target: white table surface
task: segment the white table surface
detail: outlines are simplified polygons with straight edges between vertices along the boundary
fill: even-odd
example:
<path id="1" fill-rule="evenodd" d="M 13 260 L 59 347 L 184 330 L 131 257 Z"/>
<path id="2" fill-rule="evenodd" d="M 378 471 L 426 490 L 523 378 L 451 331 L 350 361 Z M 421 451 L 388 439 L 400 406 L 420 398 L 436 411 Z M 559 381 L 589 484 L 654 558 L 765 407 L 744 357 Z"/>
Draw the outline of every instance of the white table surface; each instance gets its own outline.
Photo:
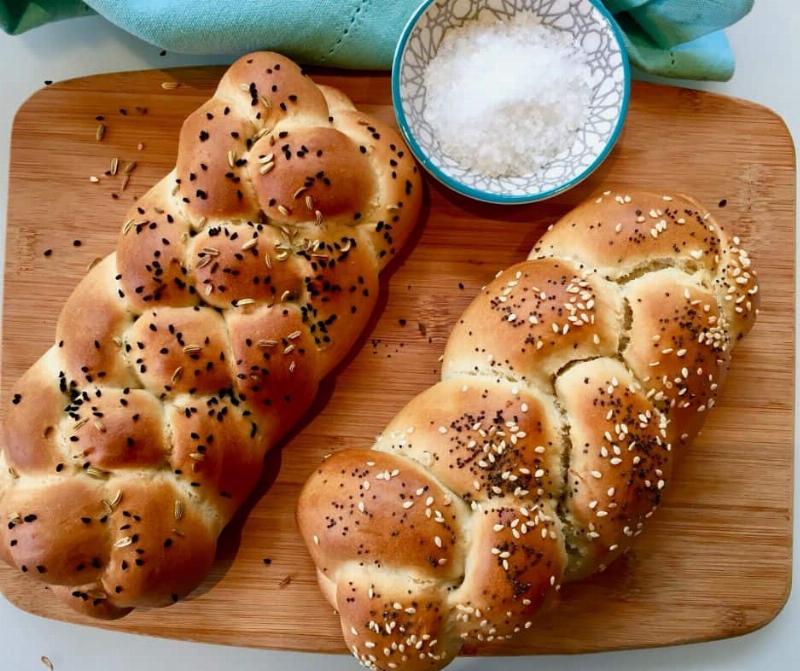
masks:
<path id="1" fill-rule="evenodd" d="M 351 657 L 277 652 L 172 641 L 111 632 L 50 621 L 21 612 L 0 597 L 0 671 L 44 670 L 40 657 L 47 654 L 58 671 L 127 671 L 131 669 L 183 671 L 242 671 L 272 669 L 299 671 L 324 668 L 328 671 L 354 671 L 359 667 Z M 231 57 L 205 57 L 159 56 L 159 50 L 136 40 L 98 18 L 90 17 L 48 26 L 19 37 L 0 36 L 0 212 L 6 212 L 9 140 L 13 115 L 22 102 L 47 79 L 58 80 L 102 72 L 229 62 Z M 454 671 L 479 670 L 527 671 L 592 669 L 617 671 L 650 669 L 721 670 L 792 669 L 800 665 L 800 596 L 795 592 L 780 615 L 768 627 L 737 639 L 651 650 L 572 656 L 458 659 L 450 668 Z M 800 42 L 800 5 L 794 0 L 759 0 L 752 14 L 729 32 L 737 56 L 738 70 L 731 83 L 694 85 L 752 100 L 773 108 L 785 119 L 795 139 L 800 138 Z M 0 239 L 0 263 L 4 256 L 5 234 Z M 795 554 L 799 546 L 795 514 Z M 799 576 L 795 561 L 794 576 Z"/>

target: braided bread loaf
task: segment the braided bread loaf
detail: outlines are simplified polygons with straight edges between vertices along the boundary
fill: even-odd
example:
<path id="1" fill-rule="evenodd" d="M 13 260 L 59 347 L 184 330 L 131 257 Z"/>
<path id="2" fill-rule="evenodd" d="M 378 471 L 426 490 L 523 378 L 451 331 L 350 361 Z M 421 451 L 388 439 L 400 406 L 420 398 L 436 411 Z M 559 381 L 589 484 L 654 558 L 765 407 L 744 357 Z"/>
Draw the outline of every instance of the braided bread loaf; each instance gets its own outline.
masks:
<path id="1" fill-rule="evenodd" d="M 116 251 L 91 270 L 70 296 L 58 320 L 56 344 L 19 380 L 6 416 L 0 464 L 0 559 L 46 583 L 76 608 L 100 617 L 116 617 L 132 607 L 165 605 L 188 593 L 206 576 L 215 555 L 216 538 L 259 479 L 264 455 L 310 406 L 319 383 L 353 345 L 374 307 L 379 289 L 378 273 L 407 239 L 419 211 L 421 186 L 415 163 L 396 131 L 360 112 L 338 91 L 313 84 L 292 61 L 274 53 L 257 53 L 241 58 L 225 73 L 213 98 L 188 117 L 182 128 L 176 169 L 141 198 L 122 230 Z"/>
<path id="2" fill-rule="evenodd" d="M 696 435 L 729 366 L 732 346 L 751 329 L 757 311 L 757 283 L 747 255 L 697 202 L 684 196 L 605 193 L 572 211 L 545 233 L 526 260 L 498 274 L 473 302 L 453 329 L 444 354 L 442 381 L 413 399 L 391 422 L 372 450 L 350 449 L 331 455 L 306 483 L 298 505 L 299 526 L 316 566 L 323 593 L 339 613 L 347 645 L 369 669 L 413 671 L 442 668 L 464 647 L 504 639 L 532 626 L 534 616 L 563 583 L 601 570 L 628 548 L 658 505 L 676 456 Z"/>

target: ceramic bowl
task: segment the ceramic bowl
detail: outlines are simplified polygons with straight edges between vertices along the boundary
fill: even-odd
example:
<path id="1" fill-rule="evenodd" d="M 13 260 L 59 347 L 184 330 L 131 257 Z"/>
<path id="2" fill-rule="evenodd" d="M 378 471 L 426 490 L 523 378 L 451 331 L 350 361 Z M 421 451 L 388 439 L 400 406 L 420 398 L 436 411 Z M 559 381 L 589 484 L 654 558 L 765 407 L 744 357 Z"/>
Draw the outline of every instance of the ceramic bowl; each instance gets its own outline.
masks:
<path id="1" fill-rule="evenodd" d="M 392 74 L 392 94 L 398 125 L 417 159 L 433 177 L 455 191 L 478 200 L 502 204 L 528 203 L 546 199 L 574 187 L 600 166 L 618 139 L 626 115 L 630 92 L 630 69 L 620 30 L 615 21 L 599 0 L 426 0 L 412 16 L 404 29 L 395 51 Z M 423 113 L 426 104 L 425 69 L 436 53 L 447 31 L 482 16 L 487 12 L 499 18 L 510 18 L 520 12 L 534 13 L 543 24 L 569 33 L 587 54 L 587 62 L 592 72 L 591 88 L 593 93 L 587 120 L 571 147 L 535 172 L 523 176 L 505 177 L 489 177 L 462 165 L 446 155 Z"/>

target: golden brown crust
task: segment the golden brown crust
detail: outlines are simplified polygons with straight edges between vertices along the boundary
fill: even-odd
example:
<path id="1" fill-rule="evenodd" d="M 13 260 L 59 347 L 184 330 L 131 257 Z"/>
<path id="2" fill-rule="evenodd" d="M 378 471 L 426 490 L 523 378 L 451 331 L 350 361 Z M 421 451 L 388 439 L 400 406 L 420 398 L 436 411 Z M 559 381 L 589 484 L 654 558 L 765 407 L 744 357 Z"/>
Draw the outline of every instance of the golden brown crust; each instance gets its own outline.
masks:
<path id="1" fill-rule="evenodd" d="M 393 455 L 364 450 L 349 450 L 337 453 L 323 463 L 301 492 L 298 521 L 302 534 L 312 541 L 310 550 L 323 574 L 333 575 L 341 563 L 352 559 L 352 548 L 358 548 L 357 563 L 366 568 L 403 567 L 423 579 L 455 580 L 462 568 L 459 562 L 461 537 L 455 517 L 464 505 L 434 480 L 416 463 Z"/>
<path id="2" fill-rule="evenodd" d="M 730 238 L 701 206 L 687 196 L 607 192 L 574 209 L 544 235 L 527 260 L 499 273 L 469 306 L 451 334 L 443 359 L 442 381 L 411 400 L 389 424 L 370 451 L 350 450 L 331 456 L 305 486 L 298 507 L 299 527 L 318 569 L 319 582 L 328 600 L 339 612 L 347 645 L 365 666 L 376 669 L 442 669 L 461 649 L 504 640 L 533 625 L 535 615 L 556 597 L 561 583 L 600 571 L 629 548 L 659 504 L 672 473 L 673 460 L 699 430 L 729 365 L 732 346 L 752 327 L 758 303 L 756 276 L 737 238 Z M 442 550 L 450 549 L 444 571 L 425 570 L 420 548 L 430 550 L 428 526 L 413 511 L 399 518 L 391 497 L 383 500 L 375 526 L 331 538 L 341 524 L 352 524 L 349 511 L 363 497 L 361 464 L 380 463 L 396 471 L 400 485 L 408 471 L 449 494 L 448 517 L 433 509 L 451 535 L 437 535 Z"/>
<path id="3" fill-rule="evenodd" d="M 690 443 L 705 421 L 705 412 L 712 407 L 730 362 L 730 333 L 714 294 L 692 280 L 690 276 L 672 268 L 650 273 L 626 285 L 624 293 L 631 312 L 630 338 L 623 353 L 626 361 L 658 407 L 665 412 L 669 420 L 670 443 Z"/>
<path id="4" fill-rule="evenodd" d="M 226 315 L 232 350 L 232 360 L 235 367 L 235 381 L 237 389 L 255 415 L 263 419 L 261 428 L 277 438 L 273 429 L 281 424 L 292 424 L 306 411 L 315 396 L 319 379 L 314 373 L 319 367 L 320 354 L 310 335 L 304 327 L 301 310 L 294 304 L 280 304 L 252 309 L 238 310 Z M 253 334 L 271 334 L 270 338 L 253 338 Z"/>
<path id="5" fill-rule="evenodd" d="M 533 617 L 555 594 L 560 587 L 566 564 L 566 553 L 559 521 L 552 502 L 540 498 L 532 505 L 521 505 L 518 499 L 510 498 L 485 508 L 473 521 L 471 531 L 471 545 L 466 564 L 470 567 L 460 588 L 453 595 L 458 621 L 461 625 L 461 639 L 466 643 L 477 644 L 507 639 L 532 625 Z"/>
<path id="6" fill-rule="evenodd" d="M 185 261 L 190 232 L 190 224 L 176 208 L 164 209 L 167 189 L 149 191 L 130 211 L 117 245 L 117 270 L 119 274 L 119 288 L 136 311 L 144 311 L 151 303 L 161 303 L 176 306 L 193 305 L 199 302 L 195 288 L 189 280 L 189 272 Z"/>
<path id="7" fill-rule="evenodd" d="M 127 358 L 144 387 L 156 395 L 193 394 L 209 394 L 228 385 L 230 381 L 230 372 L 228 362 L 228 336 L 224 319 L 219 312 L 209 307 L 196 306 L 191 308 L 160 307 L 143 312 L 125 335 L 123 347 Z"/>
<path id="8" fill-rule="evenodd" d="M 6 407 L 6 417 L 3 427 L 3 449 L 2 454 L 7 469 L 11 469 L 10 475 L 14 477 L 20 473 L 42 475 L 54 472 L 59 464 L 63 462 L 56 450 L 57 428 L 62 418 L 63 405 L 68 401 L 68 384 L 66 377 L 57 372 L 54 380 L 53 370 L 57 371 L 59 364 L 57 346 L 53 346 L 40 360 L 40 365 L 30 368 L 20 379 L 15 386 L 10 405 Z"/>
<path id="9" fill-rule="evenodd" d="M 68 408 L 69 419 L 60 427 L 61 440 L 67 448 L 67 467 L 87 469 L 91 467 L 105 471 L 128 468 L 158 468 L 166 463 L 169 443 L 164 433 L 164 423 L 161 403 L 149 392 L 138 389 L 98 388 L 92 392 L 73 399 Z"/>
<path id="10" fill-rule="evenodd" d="M 369 668 L 389 671 L 399 668 L 417 671 L 432 671 L 441 667 L 442 661 L 451 658 L 457 649 L 457 639 L 453 638 L 447 618 L 449 608 L 446 601 L 433 584 L 420 585 L 401 573 L 393 573 L 391 577 L 381 576 L 372 581 L 369 574 L 349 566 L 342 570 L 335 603 L 340 604 L 340 614 L 345 642 L 355 657 Z"/>
<path id="11" fill-rule="evenodd" d="M 249 176 L 262 203 L 266 203 L 265 213 L 272 219 L 281 223 L 298 223 L 315 218 L 318 209 L 326 219 L 358 221 L 373 199 L 375 190 L 375 177 L 366 158 L 351 138 L 334 128 L 313 128 L 282 131 L 273 143 L 274 136 L 268 136 L 258 141 L 252 150 L 259 160 L 249 165 Z M 275 167 L 264 174 L 260 174 L 265 160 L 271 156 Z"/>
<path id="12" fill-rule="evenodd" d="M 133 316 L 119 299 L 116 277 L 116 257 L 113 253 L 97 265 L 85 276 L 67 300 L 57 321 L 56 338 L 60 371 L 70 380 L 81 386 L 95 383 L 113 386 L 126 386 L 134 382 L 124 358 L 119 356 L 119 342 L 124 332 L 133 322 Z"/>
<path id="13" fill-rule="evenodd" d="M 43 581 L 55 584 L 75 585 L 99 578 L 109 558 L 111 541 L 106 529 L 107 519 L 100 521 L 105 513 L 101 504 L 103 497 L 102 482 L 87 478 L 62 477 L 40 492 L 23 482 L 22 486 L 11 489 L 4 498 L 10 512 L 2 530 L 3 545 L 10 548 L 11 559 L 19 570 Z M 34 499 L 32 493 L 38 494 Z"/>
<path id="14" fill-rule="evenodd" d="M 639 384 L 619 361 L 607 357 L 574 365 L 556 381 L 556 391 L 569 422 L 569 465 L 563 509 L 567 521 L 567 541 L 572 554 L 567 578 L 575 579 L 602 569 L 629 547 L 631 539 L 640 533 L 645 519 L 654 512 L 670 476 L 673 454 L 667 434 L 667 420 L 647 398 Z"/>
<path id="15" fill-rule="evenodd" d="M 396 129 L 377 119 L 351 107 L 333 111 L 335 127 L 349 136 L 367 158 L 372 172 L 376 177 L 376 197 L 368 217 L 366 211 L 361 218 L 360 228 L 369 234 L 381 269 L 385 266 L 403 246 L 411 233 L 422 200 L 423 185 L 419 169 L 410 152 Z"/>
<path id="16" fill-rule="evenodd" d="M 666 261 L 673 265 L 713 271 L 721 246 L 717 232 L 708 226 L 705 210 L 694 201 L 680 195 L 669 195 L 650 192 L 607 192 L 585 201 L 566 215 L 539 240 L 530 254 L 530 258 L 555 257 L 575 258 L 593 269 L 599 269 L 614 278 L 624 277 L 639 268 Z"/>
<path id="17" fill-rule="evenodd" d="M 385 429 L 374 449 L 398 454 L 415 460 L 426 468 L 447 487 L 465 501 L 488 501 L 520 491 L 530 490 L 536 497 L 560 492 L 562 479 L 560 419 L 553 403 L 529 388 L 505 381 L 465 375 L 447 379 L 414 398 Z"/>
<path id="18" fill-rule="evenodd" d="M 70 296 L 57 323 L 57 342 L 16 384 L 4 426 L 4 447 L 0 454 L 0 518 L 23 513 L 22 521 L 0 531 L 0 558 L 51 585 L 59 596 L 84 613 L 103 618 L 120 617 L 131 607 L 164 605 L 184 596 L 201 582 L 214 558 L 217 536 L 257 484 L 265 454 L 310 407 L 321 379 L 339 362 L 359 336 L 377 300 L 379 272 L 407 238 L 420 208 L 421 187 L 415 164 L 395 132 L 355 109 L 342 93 L 320 89 L 290 60 L 270 52 L 240 58 L 224 75 L 213 98 L 188 117 L 182 127 L 176 168 L 130 208 L 115 252 L 94 267 Z"/>
<path id="19" fill-rule="evenodd" d="M 634 274 L 663 267 L 674 267 L 690 273 L 699 271 L 706 283 L 713 286 L 718 301 L 728 313 L 729 329 L 735 341 L 745 335 L 754 324 L 759 303 L 757 278 L 746 251 L 741 248 L 739 238 L 728 234 L 715 220 L 709 211 L 692 197 L 681 194 L 663 194 L 641 191 L 621 192 L 606 191 L 586 201 L 570 212 L 540 239 L 530 253 L 529 258 L 570 258 L 615 280 L 625 279 Z"/>
<path id="20" fill-rule="evenodd" d="M 470 305 L 453 330 L 446 349 L 443 370 L 444 377 L 457 373 L 503 376 L 529 384 L 547 387 L 550 377 L 569 361 L 616 352 L 619 340 L 619 327 L 623 317 L 622 302 L 614 286 L 594 273 L 581 270 L 577 263 L 567 260 L 546 259 L 534 262 L 528 261 L 515 265 L 499 274 Z"/>

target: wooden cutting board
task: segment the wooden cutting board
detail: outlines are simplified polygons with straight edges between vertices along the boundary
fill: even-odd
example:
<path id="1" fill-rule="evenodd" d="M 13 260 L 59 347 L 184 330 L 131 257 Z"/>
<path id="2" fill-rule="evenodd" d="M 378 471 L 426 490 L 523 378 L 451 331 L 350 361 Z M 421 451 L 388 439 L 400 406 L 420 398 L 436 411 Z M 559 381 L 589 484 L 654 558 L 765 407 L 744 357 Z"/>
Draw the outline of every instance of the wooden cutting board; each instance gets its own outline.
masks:
<path id="1" fill-rule="evenodd" d="M 527 638 L 481 650 L 487 654 L 579 652 L 679 643 L 739 635 L 768 623 L 784 605 L 790 588 L 793 442 L 795 162 L 792 141 L 782 121 L 771 111 L 750 103 L 709 94 L 637 83 L 622 140 L 600 171 L 581 187 L 543 204 L 506 208 L 475 203 L 453 195 L 431 180 L 418 239 L 384 282 L 384 301 L 364 338 L 336 376 L 329 380 L 307 421 L 269 457 L 264 480 L 250 507 L 223 533 L 214 572 L 192 598 L 166 609 L 136 612 L 116 622 L 89 621 L 56 602 L 44 587 L 2 566 L 0 589 L 18 607 L 44 616 L 125 631 L 226 644 L 330 652 L 344 651 L 337 618 L 317 590 L 313 567 L 295 530 L 294 509 L 300 486 L 325 453 L 345 447 L 365 447 L 405 402 L 438 379 L 439 357 L 450 328 L 480 287 L 501 268 L 523 259 L 544 228 L 592 191 L 608 184 L 683 191 L 696 195 L 746 241 L 762 280 L 762 313 L 756 328 L 738 349 L 725 390 L 700 439 L 686 455 L 659 514 L 631 553 L 606 573 L 562 589 L 562 606 L 542 619 Z M 2 390 L 5 403 L 13 381 L 51 344 L 58 310 L 91 261 L 112 251 L 126 208 L 173 165 L 179 128 L 184 117 L 210 95 L 222 69 L 205 68 L 103 75 L 56 84 L 36 93 L 18 112 L 13 126 L 6 256 Z M 315 79 L 342 88 L 360 107 L 392 121 L 388 76 L 321 73 Z M 114 157 L 138 163 L 124 192 L 120 176 L 90 183 L 89 175 L 102 175 Z M 97 114 L 106 117 L 103 142 L 96 141 Z M 180 81 L 176 90 L 163 90 L 162 81 Z"/>

